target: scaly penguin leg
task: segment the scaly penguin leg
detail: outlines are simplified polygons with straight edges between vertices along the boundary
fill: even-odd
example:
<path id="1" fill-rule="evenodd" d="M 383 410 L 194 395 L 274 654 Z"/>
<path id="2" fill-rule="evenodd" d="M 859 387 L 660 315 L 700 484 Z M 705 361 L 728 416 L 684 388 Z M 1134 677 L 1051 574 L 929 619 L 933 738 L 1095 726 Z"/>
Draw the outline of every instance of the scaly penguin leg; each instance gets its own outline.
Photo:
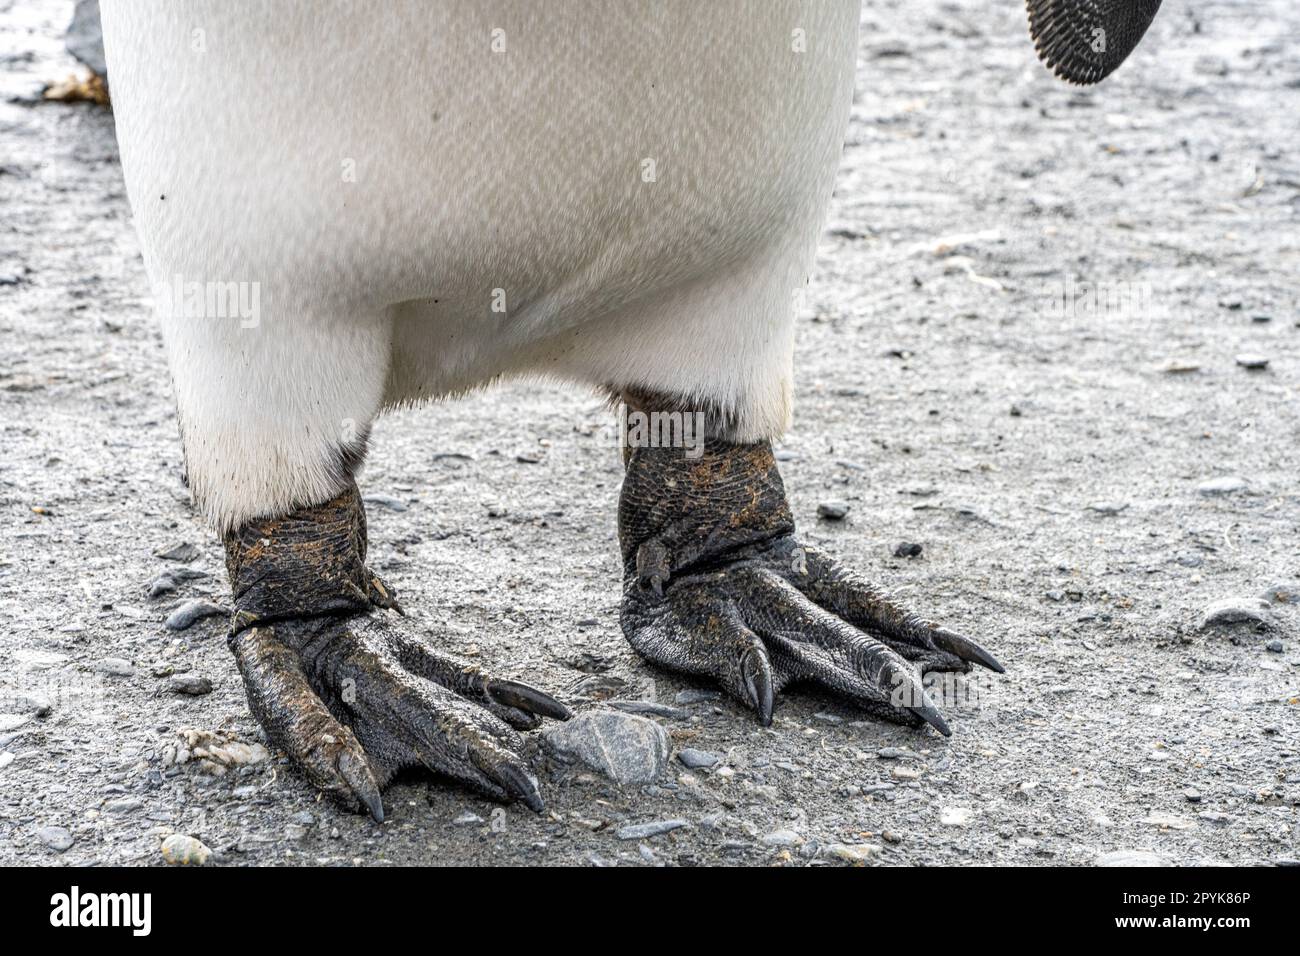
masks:
<path id="1" fill-rule="evenodd" d="M 542 808 L 541 796 L 523 754 L 523 740 L 516 731 L 536 728 L 542 717 L 568 719 L 569 710 L 548 695 L 524 684 L 489 677 L 472 665 L 447 657 L 405 631 L 392 592 L 365 566 L 366 530 L 364 511 L 356 485 L 351 483 L 331 501 L 281 517 L 251 521 L 224 536 L 235 607 L 229 642 L 244 681 L 250 708 L 273 743 L 285 751 L 313 784 L 353 810 L 363 807 L 382 822 L 380 790 L 400 769 L 423 766 L 499 800 L 520 800 L 536 811 Z"/>
<path id="2" fill-rule="evenodd" d="M 682 447 L 629 447 L 619 509 L 619 535 L 626 576 L 620 621 L 628 641 L 646 659 L 674 670 L 715 679 L 732 695 L 757 711 L 763 725 L 771 724 L 775 696 L 789 683 L 810 679 L 845 697 L 878 718 L 919 727 L 924 720 L 946 736 L 951 731 L 921 684 L 926 672 L 966 672 L 974 662 L 1001 673 L 1004 668 L 976 642 L 900 609 L 863 579 L 814 548 L 800 545 L 770 443 L 736 444 L 714 435 L 706 438 L 697 456 Z M 630 398 L 637 407 L 673 408 L 669 402 Z"/>

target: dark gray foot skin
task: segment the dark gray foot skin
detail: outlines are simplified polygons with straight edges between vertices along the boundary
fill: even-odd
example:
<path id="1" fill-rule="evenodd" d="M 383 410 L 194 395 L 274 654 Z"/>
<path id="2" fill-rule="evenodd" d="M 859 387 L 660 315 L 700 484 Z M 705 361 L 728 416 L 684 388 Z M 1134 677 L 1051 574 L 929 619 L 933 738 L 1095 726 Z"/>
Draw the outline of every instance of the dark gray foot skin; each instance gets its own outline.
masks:
<path id="1" fill-rule="evenodd" d="M 227 561 L 236 607 L 229 642 L 245 684 L 250 708 L 274 745 L 284 750 L 314 785 L 351 809 L 365 809 L 382 822 L 381 788 L 401 769 L 420 766 L 455 779 L 493 799 L 518 800 L 540 812 L 543 801 L 524 755 L 520 731 L 537 728 L 542 717 L 568 719 L 569 711 L 550 696 L 525 684 L 489 677 L 475 667 L 441 654 L 406 632 L 390 591 L 365 566 L 365 521 L 359 496 L 354 484 L 334 501 L 281 518 L 254 522 L 226 536 Z"/>
<path id="2" fill-rule="evenodd" d="M 674 448 L 637 448 L 630 453 L 618 516 L 626 576 L 620 623 L 630 643 L 644 658 L 673 670 L 714 679 L 734 697 L 756 710 L 764 726 L 771 722 L 775 697 L 790 683 L 812 680 L 848 699 L 878 718 L 916 727 L 926 721 L 945 736 L 951 732 L 921 684 L 926 672 L 966 672 L 974 662 L 1001 673 L 1004 668 L 974 641 L 901 610 L 856 575 L 816 549 L 800 545 L 769 443 L 738 445 L 711 438 L 695 461 Z"/>

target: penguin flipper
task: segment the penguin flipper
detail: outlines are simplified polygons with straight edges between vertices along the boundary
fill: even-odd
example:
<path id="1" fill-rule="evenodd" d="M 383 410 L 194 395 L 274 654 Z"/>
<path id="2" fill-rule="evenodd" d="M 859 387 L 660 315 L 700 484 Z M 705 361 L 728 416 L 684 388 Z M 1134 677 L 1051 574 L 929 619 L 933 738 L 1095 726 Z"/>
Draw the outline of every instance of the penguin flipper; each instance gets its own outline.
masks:
<path id="1" fill-rule="evenodd" d="M 1161 0 L 1026 0 L 1030 30 L 1039 58 L 1058 76 L 1068 82 L 1084 85 L 1095 84 L 1113 72 L 1129 55 L 1141 40 L 1160 7 Z"/>

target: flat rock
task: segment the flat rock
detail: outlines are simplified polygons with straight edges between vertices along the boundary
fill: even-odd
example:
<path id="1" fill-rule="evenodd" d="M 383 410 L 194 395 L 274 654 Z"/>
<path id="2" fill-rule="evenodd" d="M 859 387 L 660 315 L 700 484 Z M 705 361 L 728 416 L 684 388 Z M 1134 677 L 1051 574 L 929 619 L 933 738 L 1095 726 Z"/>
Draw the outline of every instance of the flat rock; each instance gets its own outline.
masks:
<path id="1" fill-rule="evenodd" d="M 1255 626 L 1268 627 L 1272 624 L 1268 603 L 1262 599 L 1246 597 L 1232 597 L 1217 601 L 1208 606 L 1203 613 L 1199 626 L 1203 630 L 1217 626 L 1248 624 Z"/>
<path id="2" fill-rule="evenodd" d="M 362 496 L 363 503 L 380 507 L 393 512 L 398 513 L 407 511 L 409 506 L 405 501 L 390 495 L 376 493 Z"/>
<path id="3" fill-rule="evenodd" d="M 670 719 L 684 719 L 690 716 L 687 711 L 673 706 L 651 701 L 607 700 L 608 706 L 629 714 L 655 716 Z"/>
<path id="4" fill-rule="evenodd" d="M 1152 851 L 1124 849 L 1098 855 L 1095 861 L 1095 865 L 1103 867 L 1166 867 L 1171 864 L 1163 857 Z"/>
<path id="5" fill-rule="evenodd" d="M 722 693 L 716 690 L 702 689 L 687 689 L 677 693 L 674 699 L 674 703 L 680 706 L 685 706 L 716 701 L 722 699 Z"/>
<path id="6" fill-rule="evenodd" d="M 58 852 L 63 852 L 70 848 L 75 842 L 73 836 L 67 828 L 60 826 L 42 826 L 36 830 L 36 837 L 49 848 Z"/>
<path id="7" fill-rule="evenodd" d="M 92 669 L 96 672 L 116 677 L 128 677 L 134 675 L 134 669 L 130 662 L 121 658 L 110 657 L 101 659 L 92 663 Z"/>
<path id="8" fill-rule="evenodd" d="M 689 825 L 685 819 L 670 819 L 637 824 L 627 825 L 620 828 L 616 831 L 616 837 L 620 840 L 644 839 L 668 833 Z"/>
<path id="9" fill-rule="evenodd" d="M 1268 367 L 1270 359 L 1266 356 L 1250 353 L 1238 354 L 1235 358 L 1236 364 L 1241 367 L 1250 370 L 1262 370 Z"/>
<path id="10" fill-rule="evenodd" d="M 180 542 L 154 552 L 155 556 L 165 560 L 183 563 L 188 563 L 199 557 L 200 551 L 194 544 L 187 542 Z"/>
<path id="11" fill-rule="evenodd" d="M 1245 490 L 1249 485 L 1243 478 L 1236 476 L 1226 476 L 1201 482 L 1197 487 L 1197 492 L 1204 496 L 1217 496 L 1233 494 Z"/>
<path id="12" fill-rule="evenodd" d="M 1141 821 L 1145 824 L 1165 829 L 1182 830 L 1194 827 L 1194 821 L 1179 815 L 1161 812 L 1157 812 L 1149 815 Z"/>
<path id="13" fill-rule="evenodd" d="M 639 784 L 652 782 L 663 773 L 670 753 L 669 736 L 662 726 L 646 717 L 609 710 L 595 710 L 579 714 L 568 721 L 551 726 L 544 734 L 545 740 L 560 756 L 578 761 L 622 784 Z"/>

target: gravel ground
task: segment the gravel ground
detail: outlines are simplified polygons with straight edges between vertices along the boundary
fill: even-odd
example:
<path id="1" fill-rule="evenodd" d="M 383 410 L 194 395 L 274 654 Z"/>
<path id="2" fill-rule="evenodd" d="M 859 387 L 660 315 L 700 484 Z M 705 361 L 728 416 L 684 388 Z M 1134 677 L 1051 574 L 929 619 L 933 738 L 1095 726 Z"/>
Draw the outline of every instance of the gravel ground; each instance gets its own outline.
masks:
<path id="1" fill-rule="evenodd" d="M 796 422 L 780 453 L 802 535 L 986 644 L 1009 668 L 944 689 L 953 738 L 871 723 L 833 699 L 796 691 L 764 731 L 741 708 L 639 662 L 619 633 L 615 506 L 621 467 L 604 406 L 583 390 L 522 383 L 381 420 L 362 485 L 371 502 L 372 556 L 424 627 L 455 652 L 556 691 L 579 711 L 608 698 L 658 702 L 674 755 L 654 785 L 620 785 L 536 747 L 547 813 L 496 807 L 445 784 L 414 776 L 388 790 L 385 825 L 335 811 L 261 743 L 215 616 L 172 631 L 163 621 L 188 600 L 228 601 L 220 547 L 187 505 L 164 359 L 121 181 L 111 115 L 95 105 L 41 102 L 41 88 L 74 70 L 60 43 L 70 2 L 0 0 L 0 748 L 0 864 L 159 864 L 168 834 L 201 839 L 214 863 L 891 864 L 1288 863 L 1300 858 L 1300 605 L 1285 600 L 1300 577 L 1300 308 L 1298 304 L 1300 9 L 1285 0 L 1167 4 L 1135 58 L 1099 90 L 1061 86 L 1035 63 L 1017 4 L 869 2 L 863 16 L 858 98 L 816 280 L 799 312 Z M 1226 598 L 1245 622 L 1202 627 L 1203 614 Z M 685 747 L 716 756 L 712 766 L 685 767 Z M 819 504 L 848 504 L 843 521 L 818 519 Z M 901 542 L 921 544 L 919 556 L 895 557 Z"/>

